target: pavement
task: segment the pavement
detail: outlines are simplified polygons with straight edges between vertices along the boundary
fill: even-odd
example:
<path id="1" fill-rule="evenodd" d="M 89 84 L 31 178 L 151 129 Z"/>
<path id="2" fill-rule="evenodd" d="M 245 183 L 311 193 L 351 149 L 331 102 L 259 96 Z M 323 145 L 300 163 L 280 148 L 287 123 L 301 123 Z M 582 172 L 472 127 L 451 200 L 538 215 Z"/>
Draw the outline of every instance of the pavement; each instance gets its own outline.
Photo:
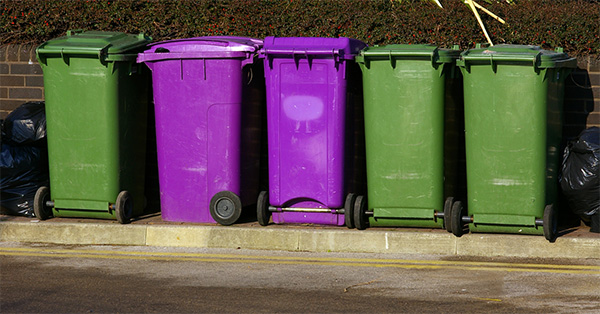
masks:
<path id="1" fill-rule="evenodd" d="M 250 219 L 231 226 L 222 226 L 214 224 L 204 224 L 163 222 L 159 213 L 140 217 L 125 226 L 111 220 L 71 218 L 53 218 L 45 221 L 24 217 L 0 215 L 0 242 L 45 243 L 69 245 L 114 245 L 213 248 L 254 249 L 290 251 L 417 254 L 455 256 L 546 258 L 557 259 L 600 259 L 600 234 L 589 232 L 589 227 L 583 226 L 560 230 L 557 239 L 552 244 L 542 236 L 511 234 L 470 233 L 458 238 L 442 229 L 404 228 L 371 228 L 364 230 L 349 229 L 345 227 L 288 224 L 261 226 L 254 220 Z"/>

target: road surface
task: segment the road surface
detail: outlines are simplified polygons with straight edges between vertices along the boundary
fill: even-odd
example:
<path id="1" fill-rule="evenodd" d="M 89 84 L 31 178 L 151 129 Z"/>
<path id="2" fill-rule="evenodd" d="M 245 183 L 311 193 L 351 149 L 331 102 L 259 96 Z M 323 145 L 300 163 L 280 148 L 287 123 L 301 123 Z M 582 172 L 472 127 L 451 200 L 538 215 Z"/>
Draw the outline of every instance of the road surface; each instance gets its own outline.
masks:
<path id="1" fill-rule="evenodd" d="M 509 313 L 600 313 L 600 260 L 588 260 L 471 259 L 463 258 L 415 255 L 318 253 L 236 250 L 101 246 L 65 246 L 33 244 L 0 243 L 0 313 L 74 312 L 81 313 L 110 312 L 188 313 L 192 312 L 235 313 Z"/>

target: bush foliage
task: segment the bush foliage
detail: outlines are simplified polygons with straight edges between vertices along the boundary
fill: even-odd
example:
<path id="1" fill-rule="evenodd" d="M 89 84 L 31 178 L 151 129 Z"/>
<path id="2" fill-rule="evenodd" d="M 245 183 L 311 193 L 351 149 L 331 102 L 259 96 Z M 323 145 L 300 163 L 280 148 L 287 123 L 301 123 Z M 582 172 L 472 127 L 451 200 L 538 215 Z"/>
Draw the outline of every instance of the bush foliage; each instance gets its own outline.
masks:
<path id="1" fill-rule="evenodd" d="M 396 43 L 429 43 L 447 47 L 458 44 L 464 49 L 471 47 L 476 43 L 485 42 L 485 38 L 470 9 L 459 0 L 443 0 L 444 10 L 431 2 L 386 0 L 261 0 L 143 1 L 100 1 L 96 0 L 80 1 L 11 1 L 3 0 L 0 21 L 0 43 L 28 43 L 39 44 L 45 41 L 65 34 L 68 29 L 119 31 L 133 33 L 144 33 L 151 36 L 156 40 L 212 35 L 235 35 L 261 38 L 267 36 L 310 36 L 331 37 L 344 36 L 360 39 L 370 45 Z M 551 49 L 560 46 L 573 55 L 600 54 L 600 2 L 590 0 L 533 0 L 520 1 L 515 4 L 497 1 L 485 5 L 488 9 L 506 20 L 508 24 L 501 24 L 485 14 L 480 13 L 494 43 L 531 44 Z"/>

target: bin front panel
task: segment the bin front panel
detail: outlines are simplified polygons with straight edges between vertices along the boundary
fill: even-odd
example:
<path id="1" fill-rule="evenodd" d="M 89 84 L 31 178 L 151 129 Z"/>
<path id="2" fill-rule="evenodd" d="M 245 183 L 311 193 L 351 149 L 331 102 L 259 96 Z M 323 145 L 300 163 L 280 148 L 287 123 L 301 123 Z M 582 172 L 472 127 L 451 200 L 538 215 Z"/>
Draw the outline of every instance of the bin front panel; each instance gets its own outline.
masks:
<path id="1" fill-rule="evenodd" d="M 306 59 L 272 58 L 271 60 L 265 59 L 265 67 L 267 90 L 267 112 L 269 149 L 269 181 L 271 206 L 279 206 L 320 208 L 343 208 L 344 192 L 344 135 L 346 88 L 346 81 L 343 75 L 346 62 L 337 63 L 332 59 L 312 59 L 310 66 Z M 268 68 L 272 61 L 272 69 Z"/>
<path id="2" fill-rule="evenodd" d="M 162 217 L 166 221 L 214 222 L 209 211 L 210 198 L 217 192 L 227 190 L 240 196 L 240 151 L 242 96 L 244 80 L 242 76 L 241 59 L 174 59 L 152 63 L 158 159 Z"/>
<path id="3" fill-rule="evenodd" d="M 442 223 L 434 221 L 433 210 L 442 211 L 444 187 L 443 165 L 444 95 L 445 76 L 442 72 L 444 65 L 440 64 L 434 69 L 430 60 L 394 60 L 395 66 L 391 65 L 389 60 L 370 60 L 367 67 L 362 63 L 365 106 L 365 130 L 369 208 L 374 210 L 374 216 L 371 220 L 371 225 L 378 225 L 386 215 L 378 218 L 379 210 L 396 212 L 398 218 L 415 218 L 411 225 L 437 226 Z M 420 209 L 424 212 L 431 212 L 429 219 L 425 220 L 410 213 L 412 209 Z"/>
<path id="4" fill-rule="evenodd" d="M 471 66 L 469 72 L 464 75 L 465 97 L 465 125 L 468 193 L 469 197 L 468 203 L 469 215 L 486 214 L 506 215 L 498 224 L 515 224 L 510 221 L 510 215 L 541 218 L 546 204 L 547 152 L 551 150 L 558 150 L 556 141 L 548 141 L 547 124 L 559 125 L 560 121 L 557 115 L 552 116 L 552 121 L 548 121 L 548 108 L 555 107 L 547 102 L 549 81 L 545 78 L 546 69 L 537 74 L 531 66 L 513 65 L 504 64 L 497 67 L 495 73 L 490 65 Z"/>
<path id="5" fill-rule="evenodd" d="M 101 63 L 97 58 L 48 58 L 43 66 L 46 101 L 51 197 L 59 209 L 62 203 L 71 204 L 76 200 L 87 201 L 85 208 L 74 208 L 70 205 L 69 209 L 79 209 L 108 211 L 108 203 L 114 203 L 120 190 L 129 190 L 134 198 L 134 214 L 140 214 L 143 207 L 143 192 L 145 144 L 146 100 L 143 75 L 135 72 L 138 67 L 130 62 Z M 93 212 L 87 217 L 94 217 Z"/>

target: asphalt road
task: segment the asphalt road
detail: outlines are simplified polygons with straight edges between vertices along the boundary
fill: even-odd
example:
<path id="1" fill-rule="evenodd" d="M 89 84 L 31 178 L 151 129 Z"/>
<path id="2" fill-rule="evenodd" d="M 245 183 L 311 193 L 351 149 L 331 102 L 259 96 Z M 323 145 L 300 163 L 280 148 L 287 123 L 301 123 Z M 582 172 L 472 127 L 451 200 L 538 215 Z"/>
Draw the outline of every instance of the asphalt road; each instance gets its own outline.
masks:
<path id="1" fill-rule="evenodd" d="M 122 312 L 177 312 L 257 313 L 264 312 L 321 313 L 325 312 L 388 313 L 600 313 L 600 260 L 459 259 L 432 256 L 316 253 L 297 253 L 265 251 L 132 247 L 29 245 L 0 242 L 0 313 L 70 312 L 83 313 Z"/>

